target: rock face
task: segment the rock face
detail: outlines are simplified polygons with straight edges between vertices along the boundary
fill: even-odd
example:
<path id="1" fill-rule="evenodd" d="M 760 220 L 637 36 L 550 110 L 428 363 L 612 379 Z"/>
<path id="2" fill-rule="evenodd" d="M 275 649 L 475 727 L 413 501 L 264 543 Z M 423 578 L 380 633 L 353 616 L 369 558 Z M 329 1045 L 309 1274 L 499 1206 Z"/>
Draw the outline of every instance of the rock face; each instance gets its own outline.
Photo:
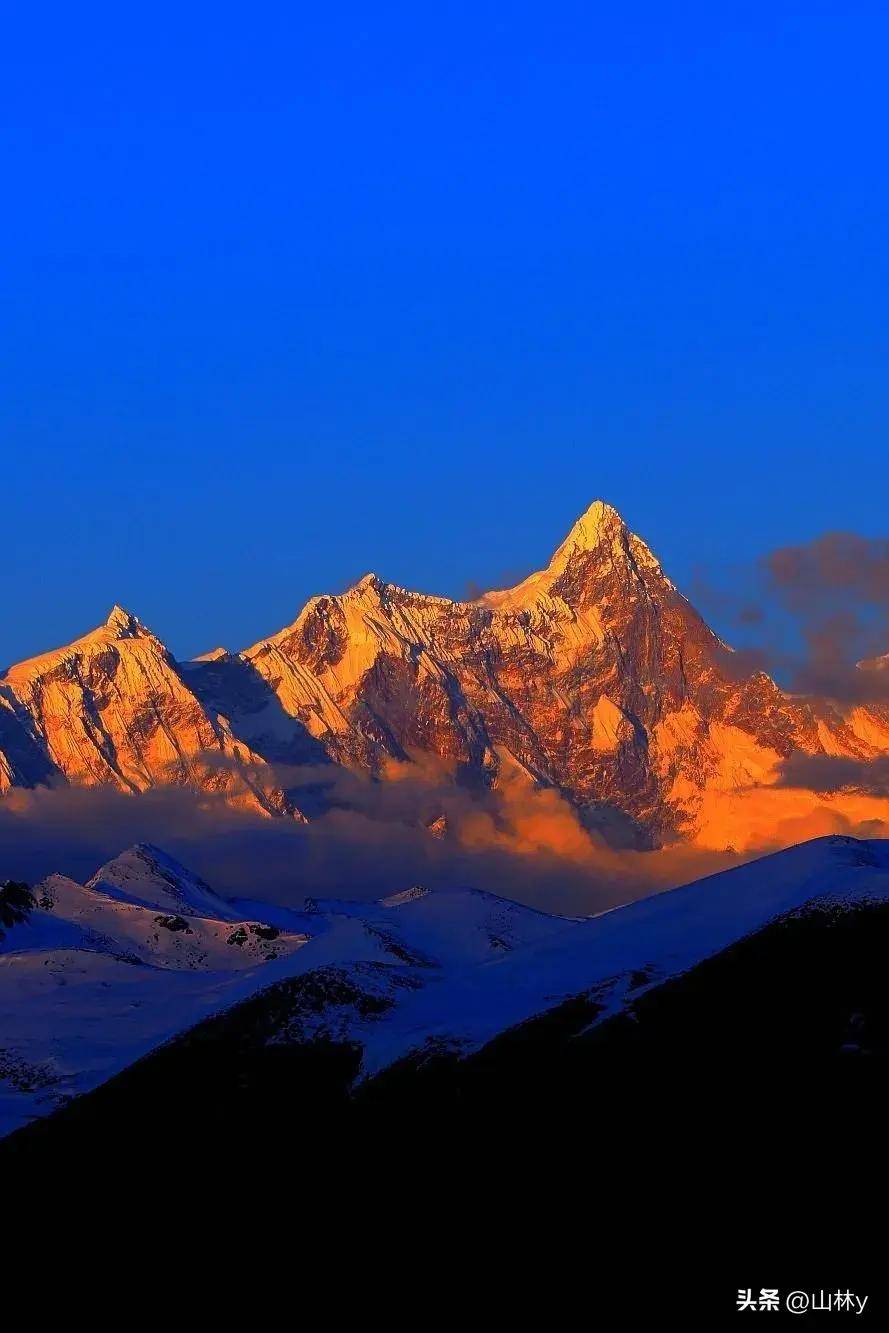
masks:
<path id="1" fill-rule="evenodd" d="M 421 754 L 434 756 L 465 779 L 494 784 L 506 769 L 561 792 L 586 822 L 642 844 L 689 836 L 714 846 L 737 845 L 777 818 L 805 819 L 813 809 L 811 795 L 774 788 L 777 765 L 794 750 L 868 758 L 889 750 L 889 718 L 861 706 L 845 714 L 825 701 L 790 698 L 762 673 L 739 677 L 731 654 L 673 585 L 648 547 L 609 505 L 597 500 L 579 519 L 546 567 L 517 586 L 463 603 L 407 591 L 369 574 L 345 594 L 312 598 L 293 624 L 237 655 L 217 650 L 181 665 L 136 618 L 116 607 L 104 626 L 69 647 L 11 668 L 0 680 L 0 789 L 60 780 L 81 784 L 111 783 L 132 792 L 167 782 L 216 791 L 267 813 L 295 813 L 293 800 L 262 773 L 262 762 L 296 764 L 334 761 L 374 772 Z M 887 803 L 839 796 L 833 804 L 860 819 L 885 817 Z"/>
<path id="2" fill-rule="evenodd" d="M 768 785 L 779 761 L 794 749 L 868 757 L 889 748 L 889 725 L 874 712 L 858 708 L 849 719 L 824 702 L 791 700 L 762 672 L 737 680 L 731 653 L 675 588 L 646 544 L 631 532 L 614 509 L 598 500 L 577 521 L 547 567 L 516 586 L 464 603 L 413 593 L 368 575 L 344 595 L 313 598 L 293 624 L 242 655 L 265 680 L 287 714 L 299 719 L 334 759 L 379 768 L 387 756 L 402 760 L 417 751 L 435 754 L 491 783 L 506 763 L 519 766 L 533 781 L 554 786 L 597 825 L 605 814 L 624 816 L 639 837 L 657 840 L 709 830 L 714 845 L 725 845 L 727 827 L 744 815 L 730 799 Z M 806 806 L 783 793 L 781 814 L 802 814 Z"/>
<path id="3" fill-rule="evenodd" d="M 137 618 L 116 605 L 104 625 L 64 648 L 38 656 L 9 669 L 0 679 L 0 792 L 11 787 L 65 782 L 85 786 L 109 785 L 131 793 L 162 785 L 189 786 L 223 793 L 234 803 L 270 813 L 294 813 L 284 793 L 255 780 L 260 758 L 234 738 L 225 718 L 209 712 L 195 696 L 168 650 Z"/>

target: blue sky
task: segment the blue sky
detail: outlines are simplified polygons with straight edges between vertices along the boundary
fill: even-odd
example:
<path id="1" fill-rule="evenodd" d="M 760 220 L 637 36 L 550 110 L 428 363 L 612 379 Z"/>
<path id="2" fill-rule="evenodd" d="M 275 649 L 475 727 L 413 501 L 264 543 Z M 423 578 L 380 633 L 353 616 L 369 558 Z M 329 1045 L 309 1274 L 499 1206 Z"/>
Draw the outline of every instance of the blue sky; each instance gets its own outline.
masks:
<path id="1" fill-rule="evenodd" d="M 292 619 L 309 594 L 342 588 L 369 569 L 398 582 L 453 596 L 542 564 L 580 511 L 598 495 L 613 502 L 686 586 L 696 568 L 732 570 L 774 546 L 838 528 L 885 535 L 889 361 L 885 60 L 889 12 L 879 3 L 488 3 L 420 5 L 376 4 L 44 8 L 6 18 L 0 99 L 5 204 L 0 217 L 0 474 L 4 557 L 0 565 L 0 664 L 66 640 L 97 622 L 115 600 L 131 607 L 182 656 L 220 644 L 239 648 Z"/>

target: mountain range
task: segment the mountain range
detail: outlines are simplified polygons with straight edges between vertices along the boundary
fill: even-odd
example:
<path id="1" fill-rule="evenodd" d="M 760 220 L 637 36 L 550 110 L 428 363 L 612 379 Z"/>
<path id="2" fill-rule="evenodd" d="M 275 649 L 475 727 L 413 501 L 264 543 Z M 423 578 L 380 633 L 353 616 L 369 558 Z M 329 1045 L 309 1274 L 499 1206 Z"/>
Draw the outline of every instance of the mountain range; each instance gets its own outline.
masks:
<path id="1" fill-rule="evenodd" d="M 221 896 L 157 847 L 139 844 L 104 864 L 84 885 L 55 874 L 33 887 L 6 884 L 0 894 L 0 1136 L 48 1123 L 75 1128 L 70 1150 L 82 1155 L 85 1143 L 156 1143 L 162 1131 L 170 1143 L 207 1149 L 215 1130 L 226 1147 L 237 1141 L 239 1115 L 246 1109 L 254 1133 L 242 1141 L 256 1150 L 276 1126 L 280 1151 L 292 1151 L 300 1130 L 321 1134 L 329 1108 L 380 1103 L 396 1125 L 433 1089 L 429 1107 L 478 1097 L 480 1088 L 505 1090 L 509 1116 L 516 1114 L 513 1080 L 521 1080 L 522 1101 L 556 1087 L 579 1052 L 593 1053 L 592 1074 L 583 1078 L 583 1097 L 600 1103 L 618 1093 L 648 1044 L 670 1064 L 683 1047 L 699 1077 L 712 1077 L 715 1060 L 736 1068 L 740 1042 L 761 1067 L 769 1050 L 779 1063 L 817 1049 L 822 1062 L 886 1053 L 889 1031 L 882 980 L 889 892 L 889 843 L 836 836 L 807 843 L 593 917 L 576 919 L 548 915 L 473 888 L 429 891 L 418 885 L 373 902 L 308 899 L 298 910 Z M 659 1097 L 669 1097 L 677 1068 L 658 1081 Z M 608 1063 L 616 1053 L 626 1067 L 619 1077 Z M 557 1101 L 562 1116 L 575 1098 Z"/>
<path id="2" fill-rule="evenodd" d="M 649 847 L 684 838 L 709 848 L 751 848 L 829 830 L 833 819 L 856 826 L 886 817 L 886 801 L 848 790 L 820 795 L 779 781 L 782 763 L 795 752 L 868 760 L 889 752 L 889 714 L 885 708 L 788 695 L 763 671 L 747 672 L 666 575 L 652 552 L 610 505 L 596 500 L 576 522 L 546 568 L 513 587 L 461 602 L 404 590 L 369 573 L 344 594 L 314 596 L 290 625 L 239 653 L 219 648 L 192 661 L 180 662 L 136 616 L 116 605 L 103 625 L 69 645 L 10 667 L 0 675 L 0 793 L 46 785 L 111 786 L 132 794 L 167 784 L 215 795 L 235 806 L 270 816 L 301 820 L 313 815 L 299 768 L 333 764 L 379 776 L 391 766 L 425 758 L 465 786 L 493 787 L 508 779 L 556 791 L 584 823 L 617 844 Z"/>

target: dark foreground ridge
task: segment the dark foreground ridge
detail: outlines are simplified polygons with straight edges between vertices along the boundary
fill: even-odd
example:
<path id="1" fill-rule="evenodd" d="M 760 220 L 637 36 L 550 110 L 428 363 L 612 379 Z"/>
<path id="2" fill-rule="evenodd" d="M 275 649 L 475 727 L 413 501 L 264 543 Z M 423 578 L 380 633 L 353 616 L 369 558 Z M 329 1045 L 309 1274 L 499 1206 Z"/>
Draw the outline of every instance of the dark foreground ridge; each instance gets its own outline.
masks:
<path id="1" fill-rule="evenodd" d="M 465 1060 L 446 1053 L 403 1062 L 353 1088 L 360 1064 L 359 1047 L 329 1040 L 303 1041 L 290 1019 L 318 994 L 318 1003 L 331 1003 L 331 986 L 349 986 L 327 970 L 281 981 L 160 1048 L 93 1092 L 0 1143 L 5 1159 L 124 1151 L 136 1141 L 157 1139 L 159 1126 L 181 1126 L 184 1113 L 202 1150 L 236 1142 L 262 1143 L 264 1153 L 288 1155 L 296 1142 L 341 1144 L 343 1133 L 376 1132 L 381 1126 L 420 1125 L 430 1134 L 446 1126 L 449 1134 L 505 1125 L 561 1123 L 582 1128 L 589 1145 L 669 1134 L 687 1148 L 720 1125 L 722 1134 L 741 1132 L 739 1146 L 780 1142 L 791 1160 L 848 1135 L 850 1153 L 863 1133 L 879 1135 L 889 1062 L 889 999 L 884 966 L 889 944 L 889 905 L 825 906 L 789 915 L 679 976 L 643 993 L 618 1016 L 599 1023 L 596 1000 L 582 996 L 505 1033 Z M 341 1003 L 374 1003 L 364 995 L 342 992 Z"/>
<path id="2" fill-rule="evenodd" d="M 825 906 L 788 915 L 681 975 L 641 994 L 622 1015 L 598 1024 L 596 1001 L 580 997 L 501 1035 L 467 1060 L 444 1054 L 404 1063 L 353 1089 L 362 1051 L 349 1043 L 298 1039 L 307 1006 L 329 1004 L 338 984 L 342 1004 L 365 1004 L 367 996 L 330 968 L 279 982 L 152 1053 L 98 1089 L 0 1142 L 0 1174 L 6 1184 L 24 1179 L 31 1199 L 57 1199 L 67 1174 L 101 1192 L 110 1175 L 125 1183 L 124 1209 L 142 1210 L 146 1198 L 199 1210 L 207 1201 L 207 1172 L 239 1229 L 233 1201 L 243 1200 L 263 1245 L 284 1234 L 273 1218 L 285 1218 L 289 1246 L 330 1247 L 419 1246 L 425 1284 L 435 1273 L 451 1293 L 466 1292 L 471 1270 L 500 1310 L 514 1299 L 552 1317 L 568 1291 L 590 1302 L 591 1328 L 658 1327 L 673 1302 L 683 1301 L 681 1328 L 736 1327 L 738 1288 L 780 1285 L 785 1290 L 822 1285 L 870 1293 L 869 1320 L 880 1323 L 888 1308 L 882 1248 L 889 1020 L 885 964 L 889 942 L 889 905 Z M 490 1269 L 503 1244 L 513 1256 L 529 1251 L 527 1273 Z M 454 1255 L 445 1275 L 437 1269 L 442 1253 Z"/>

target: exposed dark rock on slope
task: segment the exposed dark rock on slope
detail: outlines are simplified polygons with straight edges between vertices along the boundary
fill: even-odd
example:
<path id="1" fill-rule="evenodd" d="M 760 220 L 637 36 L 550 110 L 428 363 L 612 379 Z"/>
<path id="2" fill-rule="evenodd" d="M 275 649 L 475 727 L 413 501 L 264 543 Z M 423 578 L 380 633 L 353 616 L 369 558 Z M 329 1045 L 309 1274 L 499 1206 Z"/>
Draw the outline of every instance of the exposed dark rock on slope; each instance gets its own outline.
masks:
<path id="1" fill-rule="evenodd" d="M 486 1142 L 493 1133 L 504 1151 L 515 1135 L 533 1135 L 525 1150 L 549 1155 L 556 1146 L 546 1137 L 556 1124 L 603 1174 L 613 1170 L 616 1147 L 635 1153 L 658 1143 L 668 1153 L 703 1149 L 711 1138 L 736 1143 L 731 1167 L 781 1151 L 784 1171 L 808 1164 L 817 1179 L 819 1153 L 828 1142 L 852 1152 L 858 1127 L 869 1122 L 886 1092 L 889 1063 L 889 1002 L 882 963 L 889 938 L 889 909 L 884 902 L 824 905 L 788 914 L 676 978 L 651 986 L 643 975 L 620 1013 L 604 1021 L 594 995 L 580 995 L 494 1039 L 465 1059 L 453 1051 L 408 1058 L 353 1090 L 361 1065 L 360 1042 L 316 1029 L 320 1013 L 346 1011 L 366 1023 L 383 1022 L 392 1002 L 389 968 L 346 974 L 331 968 L 280 983 L 194 1029 L 52 1117 L 16 1134 L 0 1148 L 0 1161 L 59 1160 L 72 1151 L 101 1161 L 135 1141 L 147 1141 L 183 1105 L 201 1129 L 201 1149 L 262 1144 L 263 1160 L 301 1164 L 301 1149 L 341 1151 L 351 1142 L 373 1153 L 381 1130 L 408 1148 L 415 1143 Z M 309 1042 L 301 1034 L 307 1018 L 316 1034 Z"/>
<path id="2" fill-rule="evenodd" d="M 134 617 L 116 607 L 105 625 L 70 646 L 10 668 L 0 679 L 0 790 L 57 781 L 89 785 L 109 783 L 131 792 L 166 783 L 221 793 L 233 802 L 271 814 L 298 815 L 299 794 L 264 765 L 340 762 L 375 773 L 420 753 L 433 756 L 454 772 L 490 785 L 508 774 L 557 789 L 589 823 L 650 843 L 680 835 L 717 847 L 750 843 L 784 818 L 797 819 L 826 806 L 822 797 L 773 787 L 779 763 L 794 750 L 867 759 L 889 750 L 889 724 L 877 710 L 788 697 L 762 672 L 738 678 L 732 655 L 675 588 L 649 549 L 610 506 L 597 501 L 578 520 L 546 568 L 515 587 L 462 603 L 410 592 L 369 575 L 345 594 L 312 598 L 293 624 L 238 655 L 217 651 L 182 664 Z M 830 809 L 860 821 L 885 815 L 887 803 L 846 793 L 831 799 Z"/>

